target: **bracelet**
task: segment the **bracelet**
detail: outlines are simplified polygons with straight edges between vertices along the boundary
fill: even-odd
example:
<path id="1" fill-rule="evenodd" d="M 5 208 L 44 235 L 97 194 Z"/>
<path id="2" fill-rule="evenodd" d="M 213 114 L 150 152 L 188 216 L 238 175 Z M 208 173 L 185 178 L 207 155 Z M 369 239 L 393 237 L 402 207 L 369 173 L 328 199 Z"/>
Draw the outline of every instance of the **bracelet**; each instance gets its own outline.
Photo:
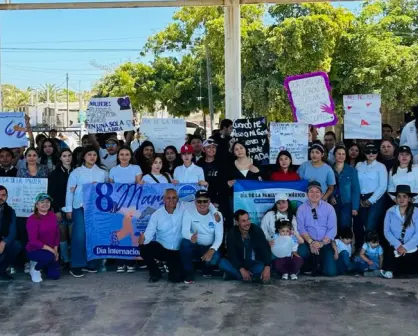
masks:
<path id="1" fill-rule="evenodd" d="M 308 244 L 310 245 L 315 241 L 313 240 Z"/>

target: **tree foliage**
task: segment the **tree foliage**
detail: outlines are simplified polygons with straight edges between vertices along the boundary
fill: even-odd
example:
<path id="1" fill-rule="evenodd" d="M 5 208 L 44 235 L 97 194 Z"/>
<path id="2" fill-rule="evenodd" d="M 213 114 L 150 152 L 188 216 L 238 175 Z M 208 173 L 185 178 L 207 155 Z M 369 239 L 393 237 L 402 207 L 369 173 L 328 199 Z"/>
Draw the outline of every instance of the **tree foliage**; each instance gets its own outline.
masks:
<path id="1" fill-rule="evenodd" d="M 332 94 L 340 112 L 343 94 L 381 93 L 384 106 L 394 112 L 405 112 L 411 104 L 418 102 L 418 0 L 377 0 L 365 2 L 359 13 L 355 14 L 343 8 L 338 8 L 326 3 L 265 6 L 261 5 L 246 5 L 241 8 L 243 114 L 247 116 L 267 116 L 269 120 L 291 120 L 290 106 L 282 84 L 286 76 L 316 71 L 325 71 L 329 74 L 333 90 Z M 153 60 L 150 64 L 136 63 L 125 63 L 100 81 L 96 88 L 99 95 L 130 95 L 137 111 L 165 108 L 172 114 L 182 116 L 201 109 L 206 112 L 208 107 L 206 66 L 209 59 L 212 70 L 212 85 L 214 93 L 214 105 L 217 111 L 224 111 L 224 11 L 222 7 L 185 7 L 174 14 L 173 21 L 164 29 L 149 38 L 141 55 L 152 54 Z"/>

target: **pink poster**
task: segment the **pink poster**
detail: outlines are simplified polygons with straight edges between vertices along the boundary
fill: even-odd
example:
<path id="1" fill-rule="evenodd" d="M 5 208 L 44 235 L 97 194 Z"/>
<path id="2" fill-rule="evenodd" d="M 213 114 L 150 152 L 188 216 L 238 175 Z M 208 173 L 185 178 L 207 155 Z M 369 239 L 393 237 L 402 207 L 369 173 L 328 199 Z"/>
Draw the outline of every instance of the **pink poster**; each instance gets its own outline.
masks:
<path id="1" fill-rule="evenodd" d="M 328 75 L 324 72 L 317 72 L 313 73 L 299 75 L 290 76 L 285 79 L 284 85 L 288 95 L 292 109 L 295 122 L 305 123 L 319 127 L 331 126 L 337 124 L 338 119 L 335 113 L 335 106 L 330 94 L 331 90 Z"/>

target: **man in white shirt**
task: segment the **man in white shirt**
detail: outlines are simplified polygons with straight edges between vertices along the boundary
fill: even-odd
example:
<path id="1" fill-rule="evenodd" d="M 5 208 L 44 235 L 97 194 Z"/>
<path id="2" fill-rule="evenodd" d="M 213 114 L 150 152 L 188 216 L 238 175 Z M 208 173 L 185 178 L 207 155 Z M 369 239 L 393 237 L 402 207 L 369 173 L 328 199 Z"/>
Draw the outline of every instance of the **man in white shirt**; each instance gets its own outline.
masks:
<path id="1" fill-rule="evenodd" d="M 89 137 L 90 141 L 93 146 L 99 153 L 100 158 L 103 165 L 105 165 L 108 171 L 117 165 L 117 154 L 119 147 L 119 143 L 117 139 L 112 137 L 107 139 L 105 143 L 106 149 L 101 148 L 99 143 L 96 138 L 95 134 L 90 134 Z"/>
<path id="2" fill-rule="evenodd" d="M 174 177 L 173 184 L 182 183 L 197 183 L 201 186 L 208 186 L 208 184 L 205 180 L 203 168 L 197 166 L 192 162 L 194 150 L 191 145 L 183 145 L 181 148 L 181 156 L 183 161 L 183 165 L 175 168 L 174 173 Z"/>
<path id="3" fill-rule="evenodd" d="M 195 201 L 196 207 L 186 210 L 182 222 L 182 232 L 183 240 L 181 241 L 180 252 L 181 258 L 186 275 L 185 283 L 190 284 L 194 283 L 194 278 L 193 259 L 199 259 L 204 262 L 203 273 L 203 277 L 211 277 L 211 267 L 218 265 L 220 257 L 218 250 L 223 240 L 223 223 L 222 218 L 219 222 L 215 219 L 215 215 L 210 212 L 209 208 L 210 202 L 209 193 L 205 190 L 199 190 L 195 196 Z"/>
<path id="4" fill-rule="evenodd" d="M 411 150 L 414 157 L 414 163 L 417 163 L 418 161 L 415 160 L 417 155 L 418 155 L 418 130 L 417 132 L 418 126 L 418 105 L 411 107 L 411 110 L 415 118 L 415 119 L 406 124 L 403 129 L 401 134 L 400 141 L 400 145 L 407 145 Z"/>
<path id="5" fill-rule="evenodd" d="M 334 164 L 335 162 L 335 158 L 334 153 L 336 142 L 336 136 L 334 132 L 330 131 L 329 131 L 325 133 L 324 140 L 327 151 L 328 152 L 327 161 L 330 164 Z"/>

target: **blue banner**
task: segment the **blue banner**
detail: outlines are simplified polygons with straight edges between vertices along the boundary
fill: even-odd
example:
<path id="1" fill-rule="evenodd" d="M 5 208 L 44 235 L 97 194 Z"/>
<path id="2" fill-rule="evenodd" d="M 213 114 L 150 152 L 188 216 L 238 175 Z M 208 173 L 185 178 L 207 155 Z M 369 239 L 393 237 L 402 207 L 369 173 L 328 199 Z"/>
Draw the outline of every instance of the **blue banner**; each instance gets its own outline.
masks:
<path id="1" fill-rule="evenodd" d="M 286 194 L 291 202 L 292 211 L 295 212 L 298 206 L 306 200 L 306 192 L 308 184 L 308 181 L 304 180 L 292 182 L 265 182 L 245 180 L 236 180 L 234 186 L 234 212 L 239 209 L 245 210 L 249 213 L 251 221 L 254 224 L 260 225 L 262 217 L 271 209 L 275 203 L 275 196 L 278 194 Z"/>
<path id="2" fill-rule="evenodd" d="M 120 184 L 101 183 L 83 185 L 84 210 L 86 237 L 87 260 L 107 258 L 128 259 L 137 259 L 140 254 L 137 245 L 137 240 L 141 233 L 145 231 L 151 215 L 163 205 L 163 195 L 166 189 L 173 188 L 177 190 L 180 201 L 193 201 L 196 191 L 200 189 L 197 184 L 180 184 L 176 186 L 169 184 Z"/>

